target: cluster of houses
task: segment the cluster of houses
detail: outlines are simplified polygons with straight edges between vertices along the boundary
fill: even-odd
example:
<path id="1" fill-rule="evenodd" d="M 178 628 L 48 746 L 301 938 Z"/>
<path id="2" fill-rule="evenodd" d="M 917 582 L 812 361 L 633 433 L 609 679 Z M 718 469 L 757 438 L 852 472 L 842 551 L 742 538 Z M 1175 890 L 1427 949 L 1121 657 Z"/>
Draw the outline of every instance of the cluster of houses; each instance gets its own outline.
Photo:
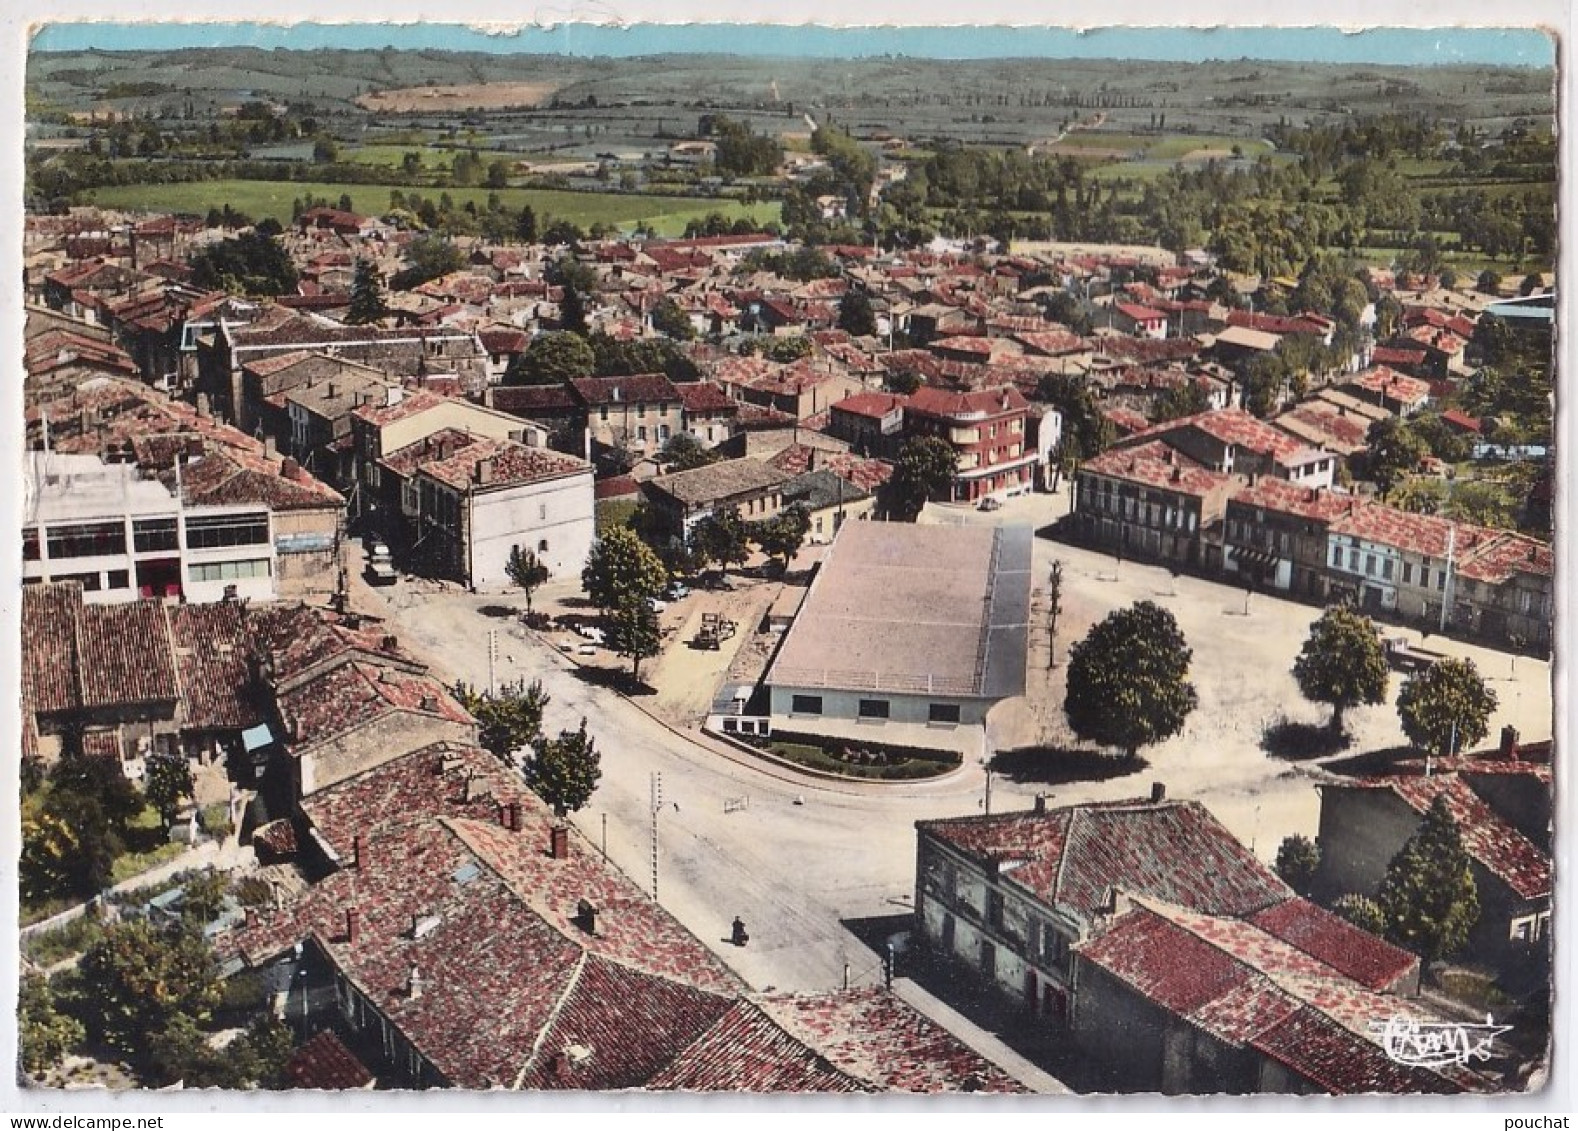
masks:
<path id="1" fill-rule="evenodd" d="M 244 825 L 276 899 L 216 936 L 226 976 L 254 973 L 308 1042 L 294 1060 L 296 1085 L 312 1088 L 372 1086 L 544 1089 L 827 1092 L 1019 1092 L 1027 1089 L 881 987 L 818 994 L 752 993 L 716 956 L 524 787 L 518 774 L 477 745 L 477 724 L 447 690 L 378 623 L 294 603 L 86 603 L 80 581 L 29 585 L 23 597 L 24 757 L 57 757 L 67 743 L 131 767 L 157 749 L 228 763 Z"/>
<path id="2" fill-rule="evenodd" d="M 1390 616 L 1431 631 L 1453 630 L 1509 645 L 1545 650 L 1551 645 L 1554 608 L 1553 558 L 1550 543 L 1519 533 L 1398 508 L 1334 486 L 1335 453 L 1308 445 L 1239 409 L 1227 408 L 1165 422 L 1130 435 L 1077 469 L 1072 520 L 1074 535 L 1119 555 L 1164 562 L 1252 588 L 1319 603 L 1347 600 L 1374 614 Z M 1363 374 L 1345 388 L 1364 389 Z"/>
<path id="3" fill-rule="evenodd" d="M 536 336 L 564 325 L 552 248 L 465 243 L 462 269 L 388 296 L 389 315 L 366 326 L 346 322 L 357 262 L 397 270 L 412 233 L 337 209 L 312 209 L 279 238 L 301 274 L 297 293 L 265 302 L 194 287 L 186 257 L 225 233 L 180 218 L 28 217 L 25 233 L 27 489 L 23 509 L 23 753 L 48 761 L 71 745 L 119 759 L 131 777 L 155 749 L 226 763 L 253 801 L 245 826 L 280 896 L 219 941 L 230 972 L 256 971 L 315 1036 L 307 1086 L 377 1080 L 416 1086 L 773 1091 L 1016 1090 L 1019 1085 L 882 990 L 803 996 L 753 992 L 479 747 L 475 720 L 375 622 L 317 608 L 344 600 L 347 531 L 379 535 L 409 569 L 481 589 L 505 587 L 511 550 L 531 550 L 555 577 L 575 576 L 593 546 L 598 502 L 642 499 L 657 532 L 676 539 L 725 509 L 757 521 L 803 505 L 816 543 L 874 513 L 905 442 L 935 437 L 954 452 L 955 472 L 935 501 L 968 506 L 1051 485 L 1065 422 L 1039 398 L 1048 377 L 1088 386 L 1120 438 L 1074 472 L 1071 534 L 1100 547 L 1315 602 L 1347 598 L 1371 612 L 1538 649 L 1551 644 L 1552 548 L 1523 534 L 1398 510 L 1340 486 L 1371 425 L 1439 403 L 1466 371 L 1473 312 L 1420 297 L 1384 342 L 1367 341 L 1270 421 L 1238 408 L 1242 363 L 1297 337 L 1330 346 L 1337 327 L 1320 313 L 1254 314 L 1212 302 L 1207 262 L 1109 251 L 823 248 L 837 276 L 800 282 L 758 267 L 750 252 L 786 250 L 773 235 L 602 242 L 581 250 L 597 286 L 583 298 L 592 330 L 626 342 L 654 337 L 653 310 L 672 301 L 698 335 L 681 346 L 696 379 L 641 372 L 518 386 L 502 379 Z M 1432 1022 L 1416 959 L 1297 896 L 1200 807 L 1156 793 L 1134 801 L 920 823 L 915 924 L 931 949 L 964 966 L 1078 1053 L 1098 1084 L 1159 1090 L 1474 1091 L 1483 1074 L 1389 1060 L 1369 1023 L 1395 1014 Z M 1023 693 L 1030 582 L 1028 530 L 857 527 L 834 547 L 768 676 L 774 716 L 835 735 L 879 719 L 923 729 L 978 723 L 994 701 Z M 1459 817 L 1484 903 L 1474 953 L 1510 972 L 1548 935 L 1550 766 L 1518 754 L 1514 735 L 1497 756 L 1322 782 L 1320 899 L 1366 892 L 1438 797 Z M 1083 334 L 1048 317 L 1053 299 L 1080 294 L 1094 328 Z M 841 305 L 858 292 L 874 311 L 875 334 L 839 329 Z M 1153 424 L 1161 400 L 1196 389 L 1207 410 Z M 716 458 L 677 471 L 663 453 L 681 435 Z M 906 624 L 918 591 L 959 616 Z M 805 344 L 769 357 L 742 347 L 765 337 Z M 877 619 L 908 634 L 878 640 Z M 1469 435 L 1480 422 L 1443 416 Z"/>
<path id="4" fill-rule="evenodd" d="M 1031 811 L 918 822 L 915 926 L 927 951 L 1020 1018 L 1084 1089 L 1164 1092 L 1451 1093 L 1495 1090 L 1528 1071 L 1505 1051 L 1470 1062 L 1409 1063 L 1386 1046 L 1389 1022 L 1448 1028 L 1462 1019 L 1421 993 L 1420 959 L 1296 894 L 1197 802 L 1170 800 L 1159 782 L 1146 797 L 1049 809 L 1040 798 Z M 1463 831 L 1482 910 L 1466 948 L 1472 960 L 1539 994 L 1547 974 L 1551 885 L 1549 748 L 1521 750 L 1508 734 L 1499 750 L 1431 766 L 1404 763 L 1386 774 L 1323 778 L 1316 895 L 1325 903 L 1346 894 L 1373 895 L 1391 861 L 1417 830 L 1436 798 L 1444 798 Z"/>

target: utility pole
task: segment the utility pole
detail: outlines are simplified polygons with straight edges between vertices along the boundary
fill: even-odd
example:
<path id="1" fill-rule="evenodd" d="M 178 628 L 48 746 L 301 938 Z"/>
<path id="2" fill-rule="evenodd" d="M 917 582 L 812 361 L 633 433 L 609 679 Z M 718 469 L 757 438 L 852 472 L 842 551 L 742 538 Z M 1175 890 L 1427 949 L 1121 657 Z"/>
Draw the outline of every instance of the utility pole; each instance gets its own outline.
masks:
<path id="1" fill-rule="evenodd" d="M 496 695 L 496 665 L 498 650 L 496 629 L 490 629 L 488 638 L 489 692 L 490 697 Z"/>
<path id="2" fill-rule="evenodd" d="M 660 772 L 652 772 L 650 782 L 651 854 L 652 899 L 655 903 L 658 899 L 659 859 L 659 816 L 661 808 L 662 797 Z"/>
<path id="3" fill-rule="evenodd" d="M 1449 537 L 1447 551 L 1447 559 L 1444 582 L 1440 619 L 1438 631 L 1444 634 L 1447 623 L 1452 596 L 1453 576 L 1452 578 L 1455 550 L 1455 537 L 1456 529 L 1454 523 L 1449 529 Z"/>

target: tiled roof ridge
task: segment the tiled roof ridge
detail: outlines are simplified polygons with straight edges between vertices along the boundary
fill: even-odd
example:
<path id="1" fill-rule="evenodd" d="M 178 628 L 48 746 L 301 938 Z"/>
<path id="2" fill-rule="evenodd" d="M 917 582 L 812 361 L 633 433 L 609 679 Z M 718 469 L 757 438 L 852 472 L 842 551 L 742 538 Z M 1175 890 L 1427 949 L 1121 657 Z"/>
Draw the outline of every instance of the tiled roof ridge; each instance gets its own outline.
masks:
<path id="1" fill-rule="evenodd" d="M 535 1035 L 530 1053 L 523 1061 L 512 1085 L 512 1090 L 518 1091 L 522 1088 L 527 1075 L 536 1063 L 544 1043 L 557 1024 L 561 1014 L 574 995 L 592 958 L 590 951 L 582 947 L 570 977 L 566 979 L 555 1002 Z M 494 871 L 509 890 L 518 892 L 501 873 L 487 865 Z M 473 852 L 482 863 L 487 864 L 480 854 Z M 462 838 L 462 843 L 472 846 Z"/>
<path id="2" fill-rule="evenodd" d="M 761 1000 L 765 995 L 750 996 L 741 994 L 735 1000 L 743 1007 L 751 1011 L 791 1042 L 807 1050 L 819 1063 L 818 1067 L 843 1078 L 864 1092 L 880 1091 L 873 1081 L 859 1076 L 835 1063 L 827 1054 L 809 1040 L 799 1035 L 765 1008 Z M 790 996 L 810 998 L 819 996 L 807 993 Z"/>

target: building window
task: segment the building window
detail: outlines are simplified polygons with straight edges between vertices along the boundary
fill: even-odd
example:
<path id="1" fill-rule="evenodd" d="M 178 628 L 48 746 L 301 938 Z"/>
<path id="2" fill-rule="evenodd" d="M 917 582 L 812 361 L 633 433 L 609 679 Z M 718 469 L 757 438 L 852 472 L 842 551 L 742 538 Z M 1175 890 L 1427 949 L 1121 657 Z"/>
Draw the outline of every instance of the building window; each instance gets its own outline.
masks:
<path id="1" fill-rule="evenodd" d="M 1405 585 L 1413 585 L 1413 567 L 1411 563 L 1404 563 L 1402 573 L 1402 580 Z"/>
<path id="2" fill-rule="evenodd" d="M 540 539 L 538 545 L 538 553 L 547 553 L 549 550 L 549 543 L 547 539 Z"/>
<path id="3" fill-rule="evenodd" d="M 643 425 L 638 427 L 637 432 L 639 441 L 644 442 L 647 440 L 647 427 Z"/>
<path id="4" fill-rule="evenodd" d="M 1447 570 L 1442 570 L 1437 572 L 1436 581 L 1436 589 L 1444 591 L 1447 575 Z"/>
<path id="5" fill-rule="evenodd" d="M 539 504 L 539 521 L 547 521 L 547 505 L 544 503 Z"/>
<path id="6" fill-rule="evenodd" d="M 607 405 L 602 405 L 599 409 L 599 419 L 606 422 L 609 418 L 609 410 Z"/>
<path id="7" fill-rule="evenodd" d="M 797 714 L 821 715 L 823 711 L 823 700 L 821 696 L 796 694 L 792 696 L 791 712 Z"/>
<path id="8" fill-rule="evenodd" d="M 1004 898 L 1001 892 L 994 890 L 988 890 L 987 897 L 986 917 L 988 925 L 997 930 L 1002 930 L 1004 918 Z"/>
<path id="9" fill-rule="evenodd" d="M 177 520 L 173 517 L 133 520 L 133 545 L 136 552 L 168 551 L 178 549 L 178 541 Z"/>
<path id="10" fill-rule="evenodd" d="M 85 592 L 98 592 L 101 588 L 101 576 L 98 572 L 87 573 L 58 575 L 53 579 L 57 582 L 79 582 Z"/>
<path id="11" fill-rule="evenodd" d="M 24 561 L 36 561 L 40 559 L 40 547 L 39 532 L 37 527 L 25 527 L 23 531 L 23 549 L 22 556 Z"/>
<path id="12" fill-rule="evenodd" d="M 266 544 L 270 538 L 267 513 L 234 515 L 189 517 L 186 521 L 186 544 L 189 549 L 207 549 L 243 545 Z"/>
<path id="13" fill-rule="evenodd" d="M 660 442 L 665 442 L 669 440 L 671 435 L 670 426 L 666 424 L 658 425 L 657 432 L 657 437 Z"/>
<path id="14" fill-rule="evenodd" d="M 50 559 L 97 556 L 125 553 L 125 527 L 122 521 L 91 523 L 65 527 L 50 527 L 47 531 L 47 551 Z"/>
<path id="15" fill-rule="evenodd" d="M 890 702 L 882 699 L 860 699 L 858 705 L 858 718 L 887 719 L 890 715 Z"/>
<path id="16" fill-rule="evenodd" d="M 957 724 L 960 720 L 960 706 L 955 704 L 931 703 L 929 707 L 929 721 L 933 723 L 940 723 Z"/>
<path id="17" fill-rule="evenodd" d="M 112 570 L 107 573 L 107 589 L 125 589 L 129 587 L 129 570 Z"/>
<path id="18" fill-rule="evenodd" d="M 1382 563 L 1382 575 L 1385 580 L 1390 581 L 1393 577 L 1393 561 L 1389 558 L 1385 558 Z"/>
<path id="19" fill-rule="evenodd" d="M 1374 576 L 1376 572 L 1375 564 L 1375 556 L 1372 554 L 1365 554 L 1365 560 L 1364 571 L 1366 576 Z"/>
<path id="20" fill-rule="evenodd" d="M 271 575 L 271 565 L 268 559 L 205 563 L 195 563 L 189 568 L 192 582 L 210 582 L 265 578 Z"/>

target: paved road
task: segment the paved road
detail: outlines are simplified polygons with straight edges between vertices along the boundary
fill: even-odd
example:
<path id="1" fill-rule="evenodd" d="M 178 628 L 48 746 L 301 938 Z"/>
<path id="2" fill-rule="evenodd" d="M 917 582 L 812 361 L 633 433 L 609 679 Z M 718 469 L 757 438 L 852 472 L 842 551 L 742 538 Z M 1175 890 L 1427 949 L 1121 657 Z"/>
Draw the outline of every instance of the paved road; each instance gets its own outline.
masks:
<path id="1" fill-rule="evenodd" d="M 359 605 L 392 617 L 405 643 L 424 655 L 443 677 L 487 685 L 487 632 L 499 632 L 498 679 L 540 678 L 551 697 L 548 728 L 574 727 L 584 714 L 602 755 L 603 779 L 590 807 L 574 819 L 595 845 L 606 841 L 609 857 L 637 882 L 650 888 L 652 871 L 651 775 L 662 774 L 662 801 L 656 815 L 660 901 L 757 989 L 824 990 L 841 984 L 847 963 L 855 985 L 875 984 L 880 973 L 877 957 L 842 928 L 840 920 L 903 915 L 913 898 L 914 820 L 980 812 L 986 779 L 974 763 L 943 781 L 882 786 L 805 780 L 691 734 L 678 733 L 622 698 L 577 679 L 573 664 L 510 620 L 486 616 L 480 608 L 514 603 L 404 579 L 392 589 L 358 592 Z M 1282 715 L 1305 723 L 1324 720 L 1324 711 L 1299 699 L 1289 669 L 1318 609 L 1257 595 L 1246 605 L 1241 591 L 1037 539 L 1035 579 L 1041 585 L 1054 556 L 1065 563 L 1065 597 L 1058 655 L 1108 610 L 1144 597 L 1171 607 L 1196 653 L 1192 672 L 1202 703 L 1183 735 L 1146 752 L 1148 770 L 1109 781 L 1054 786 L 1054 803 L 1136 796 L 1161 779 L 1172 796 L 1199 798 L 1265 860 L 1290 832 L 1314 833 L 1319 801 L 1312 779 L 1296 766 L 1270 758 L 1259 747 L 1264 725 Z M 1503 705 L 1491 727 L 1513 720 L 1530 741 L 1550 735 L 1549 666 L 1520 658 L 1513 681 L 1507 656 L 1433 639 L 1433 645 L 1476 658 L 1485 672 L 1496 674 Z M 1028 744 L 1061 726 L 1061 669 L 1038 677 L 1027 699 L 1003 704 L 992 714 L 995 745 Z M 1403 741 L 1391 704 L 1351 712 L 1357 749 L 1393 746 Z M 1030 496 L 988 516 L 970 511 L 946 516 L 964 521 L 1052 521 L 1067 497 Z M 1028 807 L 1044 785 L 997 779 L 991 785 L 994 811 Z M 734 948 L 724 938 L 735 915 L 743 917 L 752 936 L 748 948 Z M 1034 636 L 1031 668 L 1045 672 L 1045 632 Z"/>

